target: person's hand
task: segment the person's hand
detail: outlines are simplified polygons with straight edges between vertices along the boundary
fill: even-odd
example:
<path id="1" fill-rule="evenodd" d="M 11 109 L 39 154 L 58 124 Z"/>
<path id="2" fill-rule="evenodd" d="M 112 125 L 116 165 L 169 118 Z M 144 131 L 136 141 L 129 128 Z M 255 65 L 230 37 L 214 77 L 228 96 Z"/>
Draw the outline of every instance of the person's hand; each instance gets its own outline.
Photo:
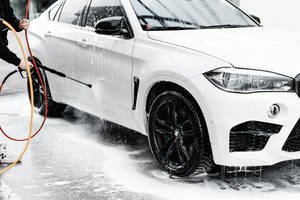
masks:
<path id="1" fill-rule="evenodd" d="M 21 70 L 26 71 L 27 69 L 27 68 L 26 64 L 24 60 L 22 60 L 18 66 Z M 29 68 L 32 69 L 33 68 L 33 64 L 32 63 L 28 61 Z"/>
<path id="2" fill-rule="evenodd" d="M 19 24 L 19 28 L 22 30 L 28 30 L 29 28 L 29 24 L 30 26 L 29 20 L 24 19 L 22 20 L 21 20 Z"/>

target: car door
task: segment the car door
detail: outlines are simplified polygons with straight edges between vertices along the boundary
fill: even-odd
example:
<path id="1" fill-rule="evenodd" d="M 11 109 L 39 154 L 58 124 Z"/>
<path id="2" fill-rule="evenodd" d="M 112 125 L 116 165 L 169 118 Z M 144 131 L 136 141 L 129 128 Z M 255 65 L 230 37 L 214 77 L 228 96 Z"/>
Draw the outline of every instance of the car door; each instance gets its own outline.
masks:
<path id="1" fill-rule="evenodd" d="M 57 50 L 57 46 L 59 46 L 59 44 L 57 40 L 52 36 L 55 36 L 57 31 L 59 27 L 59 25 L 57 21 L 60 13 L 63 6 L 64 2 L 60 2 L 62 3 L 57 4 L 50 9 L 48 15 L 49 19 L 46 24 L 41 24 L 41 35 L 43 35 L 45 44 L 46 44 L 47 56 L 44 57 L 43 64 L 44 65 L 54 69 L 56 69 L 59 65 L 58 61 L 59 53 Z M 63 92 L 61 85 L 65 84 L 64 83 L 64 79 L 60 78 L 50 73 L 47 73 L 48 81 L 50 85 L 52 97 L 53 95 L 57 101 L 61 101 L 61 95 Z"/>
<path id="2" fill-rule="evenodd" d="M 66 0 L 62 8 L 58 21 L 55 26 L 48 32 L 48 37 L 51 37 L 51 43 L 48 45 L 51 46 L 51 51 L 56 55 L 51 61 L 50 65 L 55 69 L 69 75 L 75 64 L 76 48 L 76 41 L 79 36 L 78 31 L 81 20 L 82 14 L 87 6 L 87 0 Z M 57 80 L 56 83 L 59 84 L 56 88 L 57 88 L 59 92 L 58 96 L 60 100 L 66 103 L 71 103 L 74 97 L 74 93 L 70 87 L 73 86 L 70 80 L 57 77 L 52 77 Z"/>
<path id="3" fill-rule="evenodd" d="M 77 86 L 77 92 L 81 93 L 77 97 L 79 104 L 86 110 L 97 115 L 102 112 L 108 113 L 111 115 L 129 119 L 131 117 L 132 101 L 132 54 L 134 46 L 134 38 L 126 38 L 116 35 L 109 35 L 97 34 L 94 29 L 95 24 L 100 20 L 108 17 L 121 16 L 125 17 L 125 13 L 119 0 L 92 0 L 86 16 L 86 25 L 81 31 L 80 38 L 77 42 L 77 49 L 75 77 L 86 82 L 91 82 L 94 86 L 92 91 L 83 86 Z"/>

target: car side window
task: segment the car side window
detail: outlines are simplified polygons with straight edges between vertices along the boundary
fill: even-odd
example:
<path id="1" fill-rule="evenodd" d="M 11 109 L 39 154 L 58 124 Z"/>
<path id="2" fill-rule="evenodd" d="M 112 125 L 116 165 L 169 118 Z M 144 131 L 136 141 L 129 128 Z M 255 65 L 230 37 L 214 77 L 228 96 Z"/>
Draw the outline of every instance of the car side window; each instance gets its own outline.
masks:
<path id="1" fill-rule="evenodd" d="M 121 2 L 118 0 L 93 0 L 91 3 L 87 16 L 86 22 L 86 26 L 90 27 L 94 27 L 99 20 L 109 17 L 122 16 L 124 16 L 123 10 L 121 6 Z"/>
<path id="2" fill-rule="evenodd" d="M 54 21 L 58 20 L 57 19 L 58 14 L 59 15 L 61 8 L 63 4 L 64 3 L 59 3 L 61 4 L 58 4 L 52 8 L 49 12 L 49 20 Z"/>
<path id="3" fill-rule="evenodd" d="M 69 24 L 75 25 L 79 25 L 80 23 L 80 18 L 81 16 L 84 12 L 87 6 L 87 1 L 85 0 L 66 0 L 63 7 L 62 11 L 60 15 L 59 22 Z"/>
<path id="4" fill-rule="evenodd" d="M 58 11 L 59 7 L 59 5 L 57 5 L 49 11 L 49 20 L 53 21 L 55 16 Z"/>

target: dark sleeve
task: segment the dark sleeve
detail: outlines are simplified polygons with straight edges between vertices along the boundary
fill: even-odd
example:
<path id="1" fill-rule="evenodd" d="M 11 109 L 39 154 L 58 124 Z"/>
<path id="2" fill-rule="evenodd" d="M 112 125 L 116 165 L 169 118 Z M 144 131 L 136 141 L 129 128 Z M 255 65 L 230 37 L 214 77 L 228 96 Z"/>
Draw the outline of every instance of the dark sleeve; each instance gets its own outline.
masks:
<path id="1" fill-rule="evenodd" d="M 10 51 L 7 46 L 3 45 L 0 41 L 0 58 L 7 62 L 16 66 L 18 66 L 19 65 L 21 61 L 20 58 L 17 57 L 17 55 Z"/>
<path id="2" fill-rule="evenodd" d="M 4 19 L 12 25 L 17 32 L 23 31 L 22 30 L 18 28 L 20 27 L 19 26 L 20 20 L 15 16 L 14 11 L 10 4 L 10 1 L 9 0 L 5 0 L 4 7 L 4 14 L 5 12 L 4 17 L 5 15 Z"/>

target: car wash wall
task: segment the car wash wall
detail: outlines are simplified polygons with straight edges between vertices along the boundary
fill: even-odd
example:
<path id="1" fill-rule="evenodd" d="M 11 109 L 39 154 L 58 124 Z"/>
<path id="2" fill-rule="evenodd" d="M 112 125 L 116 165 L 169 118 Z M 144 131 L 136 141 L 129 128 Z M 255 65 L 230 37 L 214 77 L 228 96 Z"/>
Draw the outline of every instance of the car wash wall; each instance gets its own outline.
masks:
<path id="1" fill-rule="evenodd" d="M 31 0 L 30 11 L 30 19 L 33 19 L 37 17 L 52 4 L 57 0 Z M 25 17 L 26 7 L 27 0 L 10 0 L 11 4 L 15 11 L 15 13 L 19 18 L 23 18 Z"/>

